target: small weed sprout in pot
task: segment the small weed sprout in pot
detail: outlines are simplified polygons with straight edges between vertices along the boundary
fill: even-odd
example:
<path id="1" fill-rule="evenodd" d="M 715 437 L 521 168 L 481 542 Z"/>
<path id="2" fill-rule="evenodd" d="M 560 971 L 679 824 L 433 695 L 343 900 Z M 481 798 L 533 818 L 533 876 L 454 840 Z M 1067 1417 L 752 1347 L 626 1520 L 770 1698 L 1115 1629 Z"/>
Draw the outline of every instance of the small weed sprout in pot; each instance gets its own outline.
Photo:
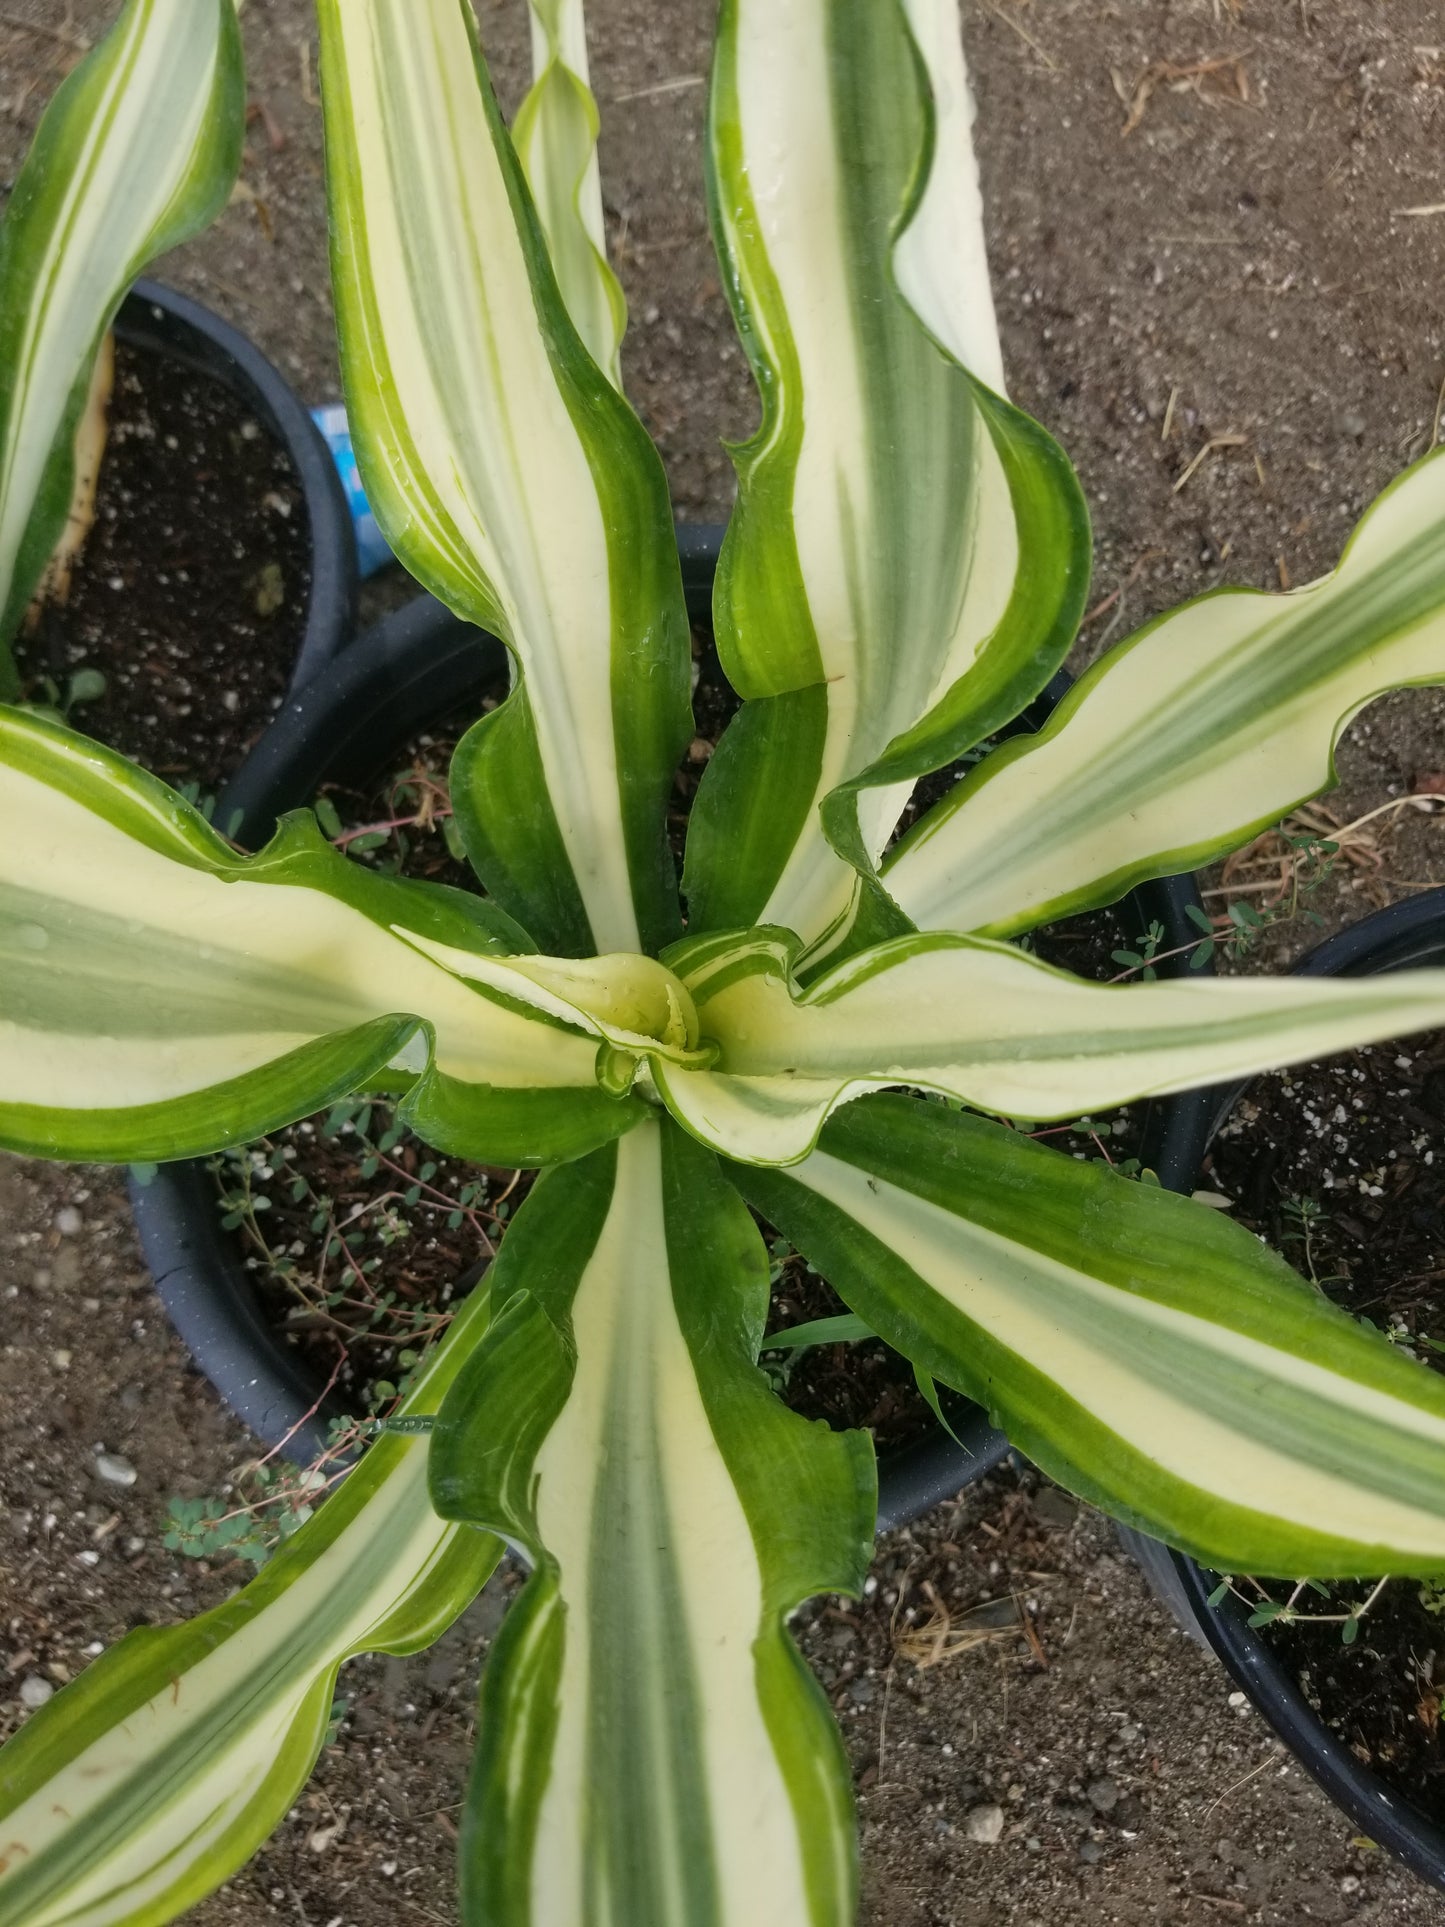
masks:
<path id="1" fill-rule="evenodd" d="M 1327 785 L 1342 722 L 1385 686 L 1445 679 L 1445 456 L 1428 456 L 1375 503 L 1334 575 L 1294 594 L 1219 593 L 1153 624 L 1105 656 L 1038 733 L 995 749 L 890 849 L 912 782 L 986 741 L 1043 688 L 1071 643 L 1087 593 L 1089 526 L 1072 470 L 1048 436 L 1003 398 L 954 0 L 724 0 L 711 87 L 709 188 L 723 272 L 762 401 L 716 586 L 716 637 L 742 702 L 693 803 L 681 904 L 664 832 L 672 772 L 690 742 L 688 634 L 662 465 L 616 383 L 620 304 L 604 263 L 579 15 L 537 3 L 541 81 L 512 144 L 459 0 L 322 0 L 320 16 L 336 292 L 349 404 L 370 496 L 389 541 L 423 584 L 511 649 L 512 693 L 463 737 L 450 768 L 456 824 L 485 896 L 368 872 L 297 812 L 259 856 L 242 857 L 166 787 L 41 717 L 3 714 L 0 1141 L 51 1158 L 159 1160 L 217 1151 L 353 1095 L 386 1094 L 402 1122 L 448 1157 L 543 1169 L 488 1272 L 359 1466 L 226 1606 L 188 1627 L 131 1634 L 36 1714 L 0 1757 L 0 1907 L 7 1924 L 164 1921 L 229 1876 L 286 1813 L 326 1736 L 338 1666 L 355 1651 L 411 1651 L 455 1618 L 511 1543 L 532 1571 L 491 1652 L 459 1847 L 467 1921 L 842 1927 L 854 1914 L 856 1854 L 845 1761 L 828 1708 L 785 1629 L 806 1595 L 860 1588 L 875 1520 L 871 1443 L 788 1413 L 756 1366 L 770 1270 L 752 1205 L 920 1372 L 983 1401 L 1024 1451 L 1078 1493 L 1223 1570 L 1352 1575 L 1445 1570 L 1445 1386 L 1217 1212 L 1053 1150 L 1027 1127 L 1445 1022 L 1445 972 L 1405 971 L 1384 982 L 1191 977 L 1097 986 L 1040 962 L 1014 938 L 1232 849 Z"/>

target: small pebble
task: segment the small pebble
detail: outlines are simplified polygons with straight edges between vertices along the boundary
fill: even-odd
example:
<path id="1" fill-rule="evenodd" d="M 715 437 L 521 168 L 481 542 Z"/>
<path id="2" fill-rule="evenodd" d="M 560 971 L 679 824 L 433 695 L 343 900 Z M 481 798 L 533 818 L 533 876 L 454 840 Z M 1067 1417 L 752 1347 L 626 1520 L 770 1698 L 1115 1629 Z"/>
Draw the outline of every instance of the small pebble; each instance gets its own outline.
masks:
<path id="1" fill-rule="evenodd" d="M 1356 440 L 1361 439 L 1365 434 L 1367 425 L 1364 418 L 1358 412 L 1346 411 L 1339 416 L 1339 430 L 1343 435 Z"/>
<path id="2" fill-rule="evenodd" d="M 79 1210 L 72 1205 L 65 1205 L 56 1213 L 55 1226 L 62 1236 L 71 1237 L 79 1234 L 83 1227 L 83 1219 Z"/>
<path id="3" fill-rule="evenodd" d="M 1091 1839 L 1085 1839 L 1078 1848 L 1078 1859 L 1085 1864 L 1094 1864 L 1102 1859 L 1104 1850 L 1101 1844 Z"/>
<path id="4" fill-rule="evenodd" d="M 856 1705 L 865 1706 L 871 1703 L 875 1697 L 876 1689 L 874 1681 L 864 1676 L 853 1678 L 847 1689 L 850 1700 Z"/>
<path id="5" fill-rule="evenodd" d="M 989 1803 L 974 1807 L 965 1817 L 964 1832 L 969 1839 L 979 1844 L 995 1844 L 1001 1839 L 1004 1825 L 1004 1813 L 1001 1806 Z"/>
<path id="6" fill-rule="evenodd" d="M 97 1453 L 95 1464 L 96 1471 L 101 1480 L 112 1485 L 127 1487 L 135 1485 L 138 1475 L 135 1467 L 124 1457 L 107 1452 Z"/>
<path id="7" fill-rule="evenodd" d="M 1095 1810 L 1102 1813 L 1110 1812 L 1117 1806 L 1120 1796 L 1119 1788 L 1114 1780 L 1106 1775 L 1091 1782 L 1087 1788 L 1087 1797 Z"/>
<path id="8" fill-rule="evenodd" d="M 1046 1486 L 1036 1493 L 1033 1500 L 1033 1510 L 1038 1521 L 1047 1528 L 1067 1531 L 1076 1523 L 1079 1510 L 1078 1503 L 1068 1495 L 1054 1487 Z"/>
<path id="9" fill-rule="evenodd" d="M 22 1704 L 33 1711 L 46 1704 L 53 1696 L 55 1688 L 51 1682 L 38 1675 L 27 1675 L 19 1687 L 19 1696 Z"/>

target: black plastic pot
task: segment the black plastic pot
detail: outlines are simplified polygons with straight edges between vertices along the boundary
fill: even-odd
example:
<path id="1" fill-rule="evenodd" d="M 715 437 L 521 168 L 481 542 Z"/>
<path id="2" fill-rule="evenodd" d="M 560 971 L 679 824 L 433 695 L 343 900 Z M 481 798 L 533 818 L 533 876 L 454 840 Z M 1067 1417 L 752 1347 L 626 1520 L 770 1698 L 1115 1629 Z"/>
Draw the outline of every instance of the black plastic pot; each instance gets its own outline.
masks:
<path id="1" fill-rule="evenodd" d="M 246 848 L 261 847 L 284 811 L 308 804 L 325 781 L 365 787 L 415 734 L 454 712 L 475 705 L 506 676 L 505 650 L 497 640 L 461 623 L 431 597 L 421 596 L 382 622 L 347 651 L 320 683 L 291 696 L 217 804 L 217 817 Z M 202 1162 L 165 1165 L 147 1185 L 131 1184 L 132 1203 L 145 1254 L 166 1309 L 192 1356 L 229 1405 L 270 1446 L 285 1440 L 296 1457 L 311 1458 L 321 1449 L 328 1420 L 340 1411 L 270 1329 L 232 1238 L 220 1228 L 213 1183 Z M 944 1406 L 957 1439 L 940 1432 L 886 1461 L 880 1469 L 880 1531 L 912 1521 L 995 1467 L 1010 1448 L 980 1408 L 945 1391 Z M 1143 1156 L 1172 1189 L 1192 1187 L 1201 1149 L 1193 1105 L 1170 1100 L 1151 1103 L 1144 1117 Z M 1166 951 L 1198 940 L 1185 906 L 1198 900 L 1189 879 L 1144 885 L 1131 900 L 1137 917 L 1163 925 Z M 677 534 L 691 615 L 701 623 L 707 618 L 721 529 L 682 529 Z M 1022 718 L 1022 727 L 1038 728 L 1067 689 L 1069 679 L 1061 674 Z M 1183 957 L 1160 963 L 1164 975 L 1184 969 Z"/>
<path id="2" fill-rule="evenodd" d="M 350 509 L 330 451 L 309 413 L 277 370 L 245 335 L 193 299 L 151 281 L 138 281 L 124 301 L 115 320 L 115 333 L 122 342 L 214 379 L 234 393 L 287 451 L 302 491 L 310 536 L 310 588 L 305 628 L 289 685 L 293 691 L 302 688 L 349 644 L 355 632 L 357 585 L 356 547 Z"/>
<path id="3" fill-rule="evenodd" d="M 1152 1583 L 1187 1631 L 1211 1648 L 1304 1767 L 1365 1836 L 1391 1851 L 1424 1880 L 1445 1892 L 1445 1830 L 1417 1810 L 1362 1763 L 1316 1714 L 1293 1676 L 1248 1621 L 1248 1611 L 1231 1593 L 1215 1608 L 1207 1602 L 1220 1581 L 1183 1555 L 1145 1540 L 1139 1556 Z M 1297 974 L 1312 976 L 1362 976 L 1445 963 L 1445 888 L 1425 892 L 1360 921 L 1315 949 L 1297 968 Z M 1211 1137 L 1247 1088 L 1248 1082 L 1196 1094 Z M 1128 1535 L 1131 1546 L 1140 1547 L 1135 1535 Z"/>

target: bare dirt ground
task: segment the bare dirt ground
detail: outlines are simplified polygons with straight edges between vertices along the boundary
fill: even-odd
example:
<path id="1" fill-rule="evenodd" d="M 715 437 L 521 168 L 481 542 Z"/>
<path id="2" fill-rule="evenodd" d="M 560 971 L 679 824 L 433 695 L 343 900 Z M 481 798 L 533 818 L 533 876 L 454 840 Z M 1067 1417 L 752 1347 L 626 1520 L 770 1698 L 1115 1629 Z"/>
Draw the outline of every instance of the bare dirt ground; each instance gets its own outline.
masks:
<path id="1" fill-rule="evenodd" d="M 1098 570 L 1084 657 L 1180 597 L 1226 581 L 1270 587 L 1328 567 L 1365 502 L 1433 438 L 1445 362 L 1445 216 L 1401 212 L 1445 201 L 1445 25 L 1434 0 L 972 0 L 967 13 L 996 281 L 1012 389 L 1070 448 L 1095 507 Z M 858 1608 L 825 1601 L 807 1614 L 806 1643 L 838 1703 L 859 1777 L 868 1927 L 1075 1927 L 1075 1923 L 1424 1923 L 1445 1921 L 1445 1904 L 1356 1839 L 1202 1654 L 1171 1628 L 1098 1520 L 1028 1474 L 1011 1473 L 880 1547 L 873 1594 Z M 189 1369 L 151 1294 L 113 1176 L 0 1163 L 0 1735 L 24 1717 L 22 1683 L 62 1681 L 129 1626 L 214 1604 L 239 1578 L 166 1553 L 159 1521 L 168 1496 L 216 1492 L 249 1451 L 246 1437 Z M 718 435 L 747 429 L 751 402 L 705 235 L 699 136 L 711 9 L 706 0 L 593 0 L 592 25 L 614 251 L 632 302 L 628 385 L 665 455 L 681 515 L 721 520 L 731 487 Z M 191 1917 L 206 1927 L 274 1919 L 314 1927 L 453 1921 L 450 1854 L 472 1720 L 476 1666 L 515 1582 L 501 1578 L 431 1655 L 351 1668 L 348 1721 L 290 1821 L 245 1874 Z M 244 19 L 256 112 L 241 195 L 215 230 L 164 272 L 247 327 L 311 400 L 335 393 L 312 34 L 306 0 L 247 0 Z M 0 18 L 0 189 L 8 187 L 42 104 L 113 0 L 10 0 Z M 1390 801 L 1445 764 L 1445 699 L 1417 691 L 1371 709 L 1343 748 L 1341 822 Z M 1445 876 L 1445 826 L 1400 809 L 1369 826 L 1376 840 L 1321 898 L 1332 922 Z M 1011 1630 L 923 1669 L 895 1645 L 909 1625 L 1018 1595 L 1038 1646 Z M 481 18 L 505 94 L 515 98 L 525 56 L 521 0 L 482 0 Z M 135 1466 L 131 1487 L 101 1479 L 99 1448 Z M 1001 1808 L 999 1838 L 980 1842 L 971 1813 Z M 1286 956 L 1314 934 L 1286 928 L 1271 951 Z"/>

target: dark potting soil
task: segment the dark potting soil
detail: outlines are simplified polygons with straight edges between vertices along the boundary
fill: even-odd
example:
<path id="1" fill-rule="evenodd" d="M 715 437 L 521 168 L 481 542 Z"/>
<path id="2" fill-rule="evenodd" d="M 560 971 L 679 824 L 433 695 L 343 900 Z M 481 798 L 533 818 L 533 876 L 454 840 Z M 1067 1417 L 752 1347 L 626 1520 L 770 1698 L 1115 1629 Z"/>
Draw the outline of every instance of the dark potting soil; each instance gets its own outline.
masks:
<path id="1" fill-rule="evenodd" d="M 337 784 L 323 785 L 319 810 L 327 833 L 352 858 L 387 873 L 474 892 L 479 888 L 451 814 L 449 771 L 455 748 L 476 716 L 462 712 L 416 738 L 404 756 L 382 781 L 362 791 Z M 484 708 L 495 707 L 496 696 L 487 697 Z"/>
<path id="2" fill-rule="evenodd" d="M 692 803 L 712 755 L 727 726 L 742 704 L 725 678 L 711 641 L 705 634 L 694 632 L 693 738 L 674 776 L 673 795 L 668 817 L 669 842 L 680 877 L 685 856 L 687 829 Z"/>
<path id="3" fill-rule="evenodd" d="M 532 1184 L 534 1173 L 496 1170 L 441 1156 L 394 1124 L 389 1106 L 352 1102 L 286 1128 L 272 1137 L 211 1160 L 223 1223 L 237 1237 L 269 1321 L 346 1406 L 359 1415 L 386 1411 L 426 1346 L 439 1336 L 477 1265 L 492 1256 L 506 1223 Z"/>
<path id="4" fill-rule="evenodd" d="M 235 770 L 284 697 L 304 631 L 309 590 L 309 535 L 304 496 L 288 455 L 228 388 L 163 358 L 118 344 L 109 434 L 97 494 L 96 518 L 76 566 L 65 606 L 48 605 L 17 651 L 30 700 L 64 702 L 68 680 L 82 667 L 105 676 L 105 694 L 74 706 L 71 723 L 179 787 L 192 784 L 210 793 Z"/>
<path id="5" fill-rule="evenodd" d="M 1324 1724 L 1387 1784 L 1438 1825 L 1445 1825 L 1445 1748 L 1441 1745 L 1440 1718 L 1445 1689 L 1445 1594 L 1414 1580 L 1393 1580 L 1361 1621 L 1353 1643 L 1343 1644 L 1340 1624 L 1307 1616 L 1287 1624 L 1279 1620 L 1264 1628 L 1264 1636 L 1293 1674 Z M 1326 1614 L 1354 1607 L 1370 1589 L 1356 1584 L 1345 1597 L 1313 1598 L 1304 1613 Z"/>
<path id="6" fill-rule="evenodd" d="M 770 1349 L 765 1337 L 761 1361 L 781 1399 L 792 1409 L 809 1418 L 826 1420 L 834 1429 L 867 1429 L 882 1457 L 931 1434 L 937 1423 L 921 1392 L 909 1361 L 879 1339 L 819 1345 L 794 1355 Z M 773 1259 L 774 1283 L 767 1327 L 768 1337 L 798 1325 L 847 1313 L 843 1299 L 761 1218 L 758 1225 Z"/>
<path id="7" fill-rule="evenodd" d="M 1252 1083 L 1214 1139 L 1207 1167 L 1215 1183 L 1233 1202 L 1234 1215 L 1268 1241 L 1336 1302 L 1393 1334 L 1438 1368 L 1445 1368 L 1445 1033 L 1438 1032 L 1368 1047 L 1324 1062 L 1265 1075 Z"/>
<path id="8" fill-rule="evenodd" d="M 1210 1176 L 1233 1202 L 1233 1216 L 1264 1237 L 1335 1302 L 1374 1323 L 1430 1367 L 1445 1370 L 1445 1032 L 1368 1047 L 1324 1062 L 1263 1076 L 1252 1084 L 1216 1137 L 1209 1160 Z M 1386 1588 L 1345 1646 L 1339 1625 L 1317 1616 L 1351 1608 L 1366 1588 L 1333 1586 L 1329 1601 L 1312 1594 L 1300 1602 L 1304 1618 L 1268 1624 L 1263 1635 L 1293 1672 L 1326 1725 L 1391 1786 L 1441 1824 L 1445 1824 L 1445 1755 L 1438 1726 L 1445 1685 L 1445 1591 L 1399 1579 Z"/>

